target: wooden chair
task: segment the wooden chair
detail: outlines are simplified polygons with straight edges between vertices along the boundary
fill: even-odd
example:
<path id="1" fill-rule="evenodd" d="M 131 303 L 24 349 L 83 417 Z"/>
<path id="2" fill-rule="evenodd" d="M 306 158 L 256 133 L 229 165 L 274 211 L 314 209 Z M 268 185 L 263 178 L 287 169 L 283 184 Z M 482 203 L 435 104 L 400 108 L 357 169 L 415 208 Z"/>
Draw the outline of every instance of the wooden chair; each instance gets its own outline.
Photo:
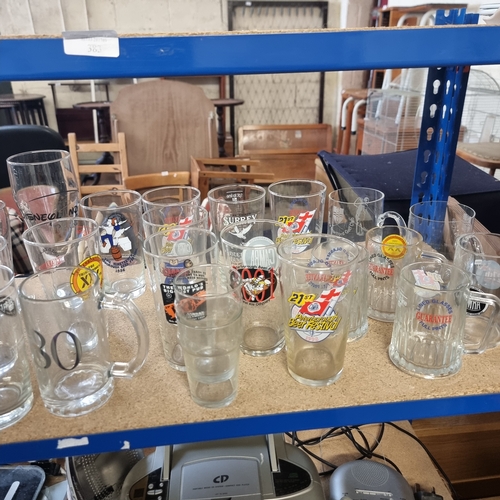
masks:
<path id="1" fill-rule="evenodd" d="M 128 189 L 139 191 L 165 186 L 190 186 L 190 172 L 163 172 L 161 173 L 157 173 L 137 175 L 127 177 L 124 181 L 124 185 Z"/>
<path id="2" fill-rule="evenodd" d="M 253 160 L 260 160 L 260 165 L 251 168 L 254 173 L 274 173 L 275 181 L 300 178 L 305 179 L 315 179 L 315 160 L 320 150 L 332 151 L 332 127 L 327 124 L 295 124 L 293 125 L 248 125 L 238 128 L 238 155 L 247 157 Z M 256 182 L 264 182 L 263 177 L 257 177 Z"/>
<path id="3" fill-rule="evenodd" d="M 197 158 L 191 157 L 191 185 L 200 190 L 202 200 L 206 198 L 209 190 L 213 185 L 214 182 L 220 183 L 237 183 L 241 182 L 256 183 L 262 181 L 266 183 L 274 182 L 275 178 L 273 173 L 263 173 L 253 171 L 260 166 L 260 161 L 255 160 L 228 158 Z M 236 171 L 232 171 L 230 167 L 236 168 Z"/>
<path id="4" fill-rule="evenodd" d="M 68 135 L 68 145 L 73 165 L 79 181 L 81 175 L 104 174 L 112 174 L 104 176 L 98 184 L 94 185 L 82 185 L 81 183 L 79 187 L 81 196 L 101 191 L 113 189 L 125 189 L 125 180 L 128 176 L 128 167 L 125 134 L 119 133 L 117 137 L 117 142 L 109 143 L 77 143 L 77 138 L 73 132 Z M 90 165 L 81 163 L 79 153 L 107 153 L 114 153 L 115 164 L 94 164 Z"/>
<path id="5" fill-rule="evenodd" d="M 495 176 L 495 172 L 497 168 L 500 168 L 500 142 L 486 142 L 470 143 L 458 142 L 456 151 L 457 155 L 473 164 L 477 166 L 488 168 L 490 175 Z"/>
<path id="6" fill-rule="evenodd" d="M 139 175 L 153 173 L 190 171 L 190 156 L 202 158 L 218 157 L 215 108 L 211 100 L 207 98 L 200 87 L 182 82 L 171 80 L 161 79 L 125 86 L 110 106 L 113 136 L 120 132 L 125 132 L 127 140 L 129 175 Z"/>

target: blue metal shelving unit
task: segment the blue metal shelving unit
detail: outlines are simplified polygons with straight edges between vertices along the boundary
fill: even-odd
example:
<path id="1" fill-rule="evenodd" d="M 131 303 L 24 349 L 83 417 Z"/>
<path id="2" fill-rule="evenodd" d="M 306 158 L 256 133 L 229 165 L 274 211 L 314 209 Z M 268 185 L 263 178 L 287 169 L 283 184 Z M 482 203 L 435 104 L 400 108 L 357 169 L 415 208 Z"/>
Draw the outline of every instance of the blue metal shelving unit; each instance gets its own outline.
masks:
<path id="1" fill-rule="evenodd" d="M 0 80 L 13 81 L 83 79 L 266 73 L 355 70 L 382 68 L 441 67 L 495 64 L 500 63 L 500 26 L 446 26 L 429 28 L 371 29 L 265 34 L 213 34 L 186 36 L 130 37 L 123 36 L 119 38 L 120 55 L 116 59 L 64 55 L 62 38 L 0 38 Z M 151 429 L 133 430 L 91 437 L 84 453 L 92 453 L 119 449 L 127 444 L 130 448 L 170 443 L 284 431 L 380 421 L 496 411 L 500 411 L 500 394 L 483 394 L 478 395 L 303 412 L 270 416 L 256 416 L 228 421 L 211 421 Z M 52 439 L 37 442 L 7 443 L 0 446 L 0 463 L 82 453 L 77 445 L 60 449 L 59 440 Z"/>

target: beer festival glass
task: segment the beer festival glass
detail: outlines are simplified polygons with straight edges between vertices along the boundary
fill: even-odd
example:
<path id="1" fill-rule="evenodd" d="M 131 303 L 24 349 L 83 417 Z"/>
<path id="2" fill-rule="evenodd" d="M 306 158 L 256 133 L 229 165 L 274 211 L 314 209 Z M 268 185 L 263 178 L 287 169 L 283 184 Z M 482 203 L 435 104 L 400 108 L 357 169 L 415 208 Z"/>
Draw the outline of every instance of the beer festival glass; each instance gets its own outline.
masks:
<path id="1" fill-rule="evenodd" d="M 284 347 L 283 312 L 281 300 L 281 289 L 277 273 L 277 245 L 293 233 L 287 225 L 272 220 L 258 219 L 249 224 L 245 222 L 228 225 L 222 230 L 220 238 L 225 263 L 234 267 L 240 272 L 243 283 L 242 289 L 243 299 L 243 340 L 241 346 L 242 352 L 255 356 L 265 356 L 276 353 Z"/>
<path id="2" fill-rule="evenodd" d="M 67 151 L 52 150 L 25 152 L 11 156 L 7 160 L 10 182 L 14 199 L 27 226 L 32 226 L 40 222 L 78 215 L 79 185 L 71 160 L 70 155 Z"/>
<path id="3" fill-rule="evenodd" d="M 173 282 L 176 275 L 184 270 L 202 264 L 217 264 L 219 251 L 218 241 L 214 234 L 208 230 L 190 226 L 175 226 L 160 233 L 155 233 L 147 237 L 144 244 L 144 250 L 151 288 L 153 292 L 163 348 L 166 359 L 170 366 L 180 371 L 186 370 L 182 348 L 178 339 L 178 322 L 174 304 L 175 294 Z"/>
<path id="4" fill-rule="evenodd" d="M 377 225 L 377 219 L 383 212 L 385 195 L 381 191 L 370 188 L 343 188 L 331 192 L 328 197 L 328 233 L 347 238 L 351 241 L 364 243 L 367 231 Z"/>
<path id="5" fill-rule="evenodd" d="M 208 229 L 208 211 L 203 207 L 195 205 L 170 205 L 172 206 L 155 207 L 144 212 L 142 216 L 143 220 L 144 233 L 146 237 L 157 232 L 166 232 L 170 227 L 177 226 L 188 226 Z"/>
<path id="6" fill-rule="evenodd" d="M 185 207 L 190 205 L 193 206 L 200 206 L 200 191 L 196 188 L 189 186 L 164 186 L 145 191 L 142 195 L 142 200 L 144 211 L 146 211 L 156 207 L 165 206 L 172 206 Z"/>
<path id="7" fill-rule="evenodd" d="M 131 298 L 138 298 L 145 290 L 145 267 L 143 253 L 143 233 L 141 196 L 138 192 L 130 190 L 111 190 L 90 194 L 82 198 L 80 203 L 81 209 L 85 217 L 95 220 L 99 226 L 100 238 L 99 253 L 102 259 L 105 277 L 105 293 L 118 293 L 131 294 Z"/>
<path id="8" fill-rule="evenodd" d="M 286 180 L 270 184 L 268 189 L 271 218 L 278 221 L 289 225 L 295 234 L 316 233 L 323 233 L 323 221 L 326 192 L 326 185 L 320 181 L 310 180 Z"/>
<path id="9" fill-rule="evenodd" d="M 103 277 L 103 271 L 102 260 L 99 254 L 99 229 L 97 223 L 91 219 L 76 217 L 68 217 L 55 220 L 42 222 L 27 229 L 22 235 L 23 242 L 27 252 L 33 271 L 37 272 L 61 266 L 80 266 L 88 267 L 98 274 L 102 283 Z"/>
<path id="10" fill-rule="evenodd" d="M 285 336 L 288 371 L 293 378 L 301 383 L 312 386 L 324 386 L 334 383 L 342 373 L 349 329 L 353 292 L 352 276 L 354 272 L 359 252 L 359 246 L 347 239 L 331 235 L 324 235 L 311 233 L 306 236 L 298 233 L 278 244 L 279 268 L 279 277 L 282 288 L 282 301 L 284 313 Z M 300 253 L 294 248 L 297 244 L 301 247 Z M 306 239 L 308 248 L 303 247 Z"/>
<path id="11" fill-rule="evenodd" d="M 228 225 L 239 222 L 246 222 L 249 224 L 254 220 L 264 218 L 265 212 L 265 204 L 266 190 L 261 186 L 249 184 L 232 184 L 214 188 L 208 192 L 209 207 L 210 219 L 213 231 L 218 239 L 223 228 Z"/>

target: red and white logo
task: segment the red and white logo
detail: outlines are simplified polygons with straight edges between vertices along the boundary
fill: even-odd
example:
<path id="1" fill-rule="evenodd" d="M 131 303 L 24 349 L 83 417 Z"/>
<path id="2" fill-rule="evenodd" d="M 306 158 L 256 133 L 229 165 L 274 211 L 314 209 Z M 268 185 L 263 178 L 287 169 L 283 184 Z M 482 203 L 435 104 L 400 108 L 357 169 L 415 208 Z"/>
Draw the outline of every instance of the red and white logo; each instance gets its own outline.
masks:
<path id="1" fill-rule="evenodd" d="M 311 316 L 328 316 L 334 313 L 334 307 L 343 291 L 344 286 L 336 288 L 333 288 L 329 290 L 323 291 L 321 295 L 315 301 L 307 302 L 299 309 L 299 314 L 305 314 Z"/>
<path id="2" fill-rule="evenodd" d="M 296 234 L 301 234 L 309 232 L 309 227 L 315 213 L 315 209 L 314 210 L 301 213 L 296 217 L 295 221 L 290 224 L 292 231 Z"/>

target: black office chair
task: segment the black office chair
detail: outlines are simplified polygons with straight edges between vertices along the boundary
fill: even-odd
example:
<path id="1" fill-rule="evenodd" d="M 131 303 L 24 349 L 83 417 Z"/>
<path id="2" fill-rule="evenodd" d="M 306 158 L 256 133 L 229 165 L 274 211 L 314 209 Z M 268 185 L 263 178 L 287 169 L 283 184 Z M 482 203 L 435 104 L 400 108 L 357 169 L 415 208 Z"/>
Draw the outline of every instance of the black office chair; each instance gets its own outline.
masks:
<path id="1" fill-rule="evenodd" d="M 4 126 L 0 126 L 0 188 L 10 187 L 10 184 L 6 162 L 7 158 L 15 154 L 31 151 L 52 149 L 53 150 L 67 150 L 63 137 L 59 133 L 48 127 L 39 125 L 8 125 Z"/>

